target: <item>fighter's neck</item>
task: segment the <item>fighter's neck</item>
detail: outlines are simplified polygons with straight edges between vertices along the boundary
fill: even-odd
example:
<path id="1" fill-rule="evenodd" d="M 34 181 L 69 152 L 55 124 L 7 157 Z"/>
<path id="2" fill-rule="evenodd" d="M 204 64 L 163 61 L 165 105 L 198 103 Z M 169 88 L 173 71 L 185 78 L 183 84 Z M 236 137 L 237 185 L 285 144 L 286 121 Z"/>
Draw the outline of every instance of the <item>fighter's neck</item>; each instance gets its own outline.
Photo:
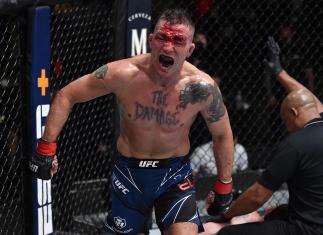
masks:
<path id="1" fill-rule="evenodd" d="M 179 80 L 179 76 L 173 76 L 171 77 L 166 77 L 168 78 L 162 77 L 158 77 L 152 78 L 152 81 L 157 85 L 165 89 L 169 88 L 175 85 Z"/>
<path id="2" fill-rule="evenodd" d="M 178 83 L 178 82 L 181 78 L 181 71 L 178 72 L 168 76 L 164 76 L 157 73 L 153 71 L 151 71 L 150 76 L 149 75 L 151 81 L 156 85 L 161 87 L 162 88 L 166 89 L 172 87 L 176 84 Z"/>

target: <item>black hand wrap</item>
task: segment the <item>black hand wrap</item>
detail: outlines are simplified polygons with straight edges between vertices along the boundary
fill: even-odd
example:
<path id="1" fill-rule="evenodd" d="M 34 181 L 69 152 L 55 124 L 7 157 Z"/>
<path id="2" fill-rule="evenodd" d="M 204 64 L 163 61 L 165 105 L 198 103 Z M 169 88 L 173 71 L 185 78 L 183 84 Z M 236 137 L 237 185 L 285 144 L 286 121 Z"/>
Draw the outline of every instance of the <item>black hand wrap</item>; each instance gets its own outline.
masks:
<path id="1" fill-rule="evenodd" d="M 56 143 L 50 143 L 40 139 L 38 142 L 36 150 L 36 154 L 30 158 L 29 163 L 29 168 L 36 177 L 40 179 L 47 180 L 51 179 L 52 175 L 51 174 L 52 163 L 56 154 Z"/>
<path id="2" fill-rule="evenodd" d="M 281 65 L 279 56 L 280 52 L 280 50 L 279 46 L 275 41 L 273 37 L 269 37 L 267 41 L 268 53 L 268 59 L 267 57 L 264 61 L 266 66 L 272 74 L 276 75 L 278 74 L 283 70 Z"/>
<path id="3" fill-rule="evenodd" d="M 214 216 L 223 216 L 223 213 L 228 209 L 231 204 L 233 199 L 232 186 L 233 185 L 232 181 L 229 183 L 224 183 L 218 180 L 215 184 L 214 199 L 213 203 L 210 206 L 207 210 L 208 214 Z"/>

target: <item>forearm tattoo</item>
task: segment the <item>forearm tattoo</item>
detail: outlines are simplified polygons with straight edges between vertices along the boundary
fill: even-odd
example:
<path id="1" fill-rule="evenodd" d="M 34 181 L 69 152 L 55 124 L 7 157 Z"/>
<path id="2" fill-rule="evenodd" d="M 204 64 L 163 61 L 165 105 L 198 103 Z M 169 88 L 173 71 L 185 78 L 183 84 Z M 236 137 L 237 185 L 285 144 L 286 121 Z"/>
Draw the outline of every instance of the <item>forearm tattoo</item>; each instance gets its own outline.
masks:
<path id="1" fill-rule="evenodd" d="M 186 84 L 185 89 L 181 90 L 179 98 L 180 102 L 181 103 L 177 105 L 177 109 L 186 109 L 188 104 L 194 104 L 205 101 L 211 96 L 213 97 L 211 102 L 207 108 L 207 115 L 208 113 L 207 121 L 210 123 L 218 121 L 225 113 L 225 105 L 224 107 L 222 96 L 217 86 L 204 82 L 196 83 L 193 82 Z"/>
<path id="2" fill-rule="evenodd" d="M 108 66 L 106 65 L 104 65 L 102 66 L 96 70 L 94 72 L 95 77 L 98 79 L 103 80 L 107 72 L 108 68 Z"/>

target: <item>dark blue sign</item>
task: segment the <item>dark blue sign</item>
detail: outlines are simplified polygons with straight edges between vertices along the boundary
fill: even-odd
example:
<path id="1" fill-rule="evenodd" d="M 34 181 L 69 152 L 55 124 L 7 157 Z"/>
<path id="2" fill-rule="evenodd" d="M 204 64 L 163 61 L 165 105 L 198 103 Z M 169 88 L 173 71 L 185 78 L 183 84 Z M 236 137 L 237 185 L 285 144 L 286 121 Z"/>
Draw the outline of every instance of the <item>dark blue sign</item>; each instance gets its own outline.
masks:
<path id="1" fill-rule="evenodd" d="M 50 106 L 49 78 L 50 76 L 50 7 L 39 7 L 31 10 L 30 13 L 31 34 L 30 36 L 31 40 L 30 51 L 31 62 L 30 75 L 31 77 L 29 87 L 29 98 L 30 102 L 28 110 L 29 110 L 29 116 L 30 136 L 29 140 L 32 147 L 30 155 L 34 154 L 37 141 L 41 137 L 44 130 L 45 120 L 48 114 Z M 34 177 L 32 179 L 32 215 L 33 229 L 32 234 L 37 235 L 42 235 L 53 234 L 52 211 L 51 182 L 50 180 L 47 181 L 38 179 Z"/>
<path id="2" fill-rule="evenodd" d="M 148 52 L 148 39 L 151 29 L 151 0 L 128 0 L 128 7 L 127 30 L 127 57 L 131 57 L 136 55 L 143 54 Z"/>

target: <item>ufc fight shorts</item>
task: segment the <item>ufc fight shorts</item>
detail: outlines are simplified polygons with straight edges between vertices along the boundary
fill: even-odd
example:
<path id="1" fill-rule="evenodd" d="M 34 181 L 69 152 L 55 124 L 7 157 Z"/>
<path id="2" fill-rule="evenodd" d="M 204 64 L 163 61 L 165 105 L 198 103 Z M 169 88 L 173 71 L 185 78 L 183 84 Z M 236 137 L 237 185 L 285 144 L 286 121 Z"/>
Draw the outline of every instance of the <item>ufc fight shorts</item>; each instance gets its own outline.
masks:
<path id="1" fill-rule="evenodd" d="M 156 221 L 159 229 L 163 231 L 173 224 L 179 222 L 190 222 L 198 225 L 199 231 L 203 231 L 203 227 L 197 209 L 195 199 L 195 188 L 193 187 L 189 157 L 181 157 L 158 160 L 144 160 L 131 158 L 127 158 L 119 154 L 114 165 L 112 175 L 112 212 L 107 218 L 104 230 L 118 234 L 130 234 L 147 233 L 149 229 L 147 225 L 147 221 L 151 215 L 153 207 L 155 208 Z"/>

